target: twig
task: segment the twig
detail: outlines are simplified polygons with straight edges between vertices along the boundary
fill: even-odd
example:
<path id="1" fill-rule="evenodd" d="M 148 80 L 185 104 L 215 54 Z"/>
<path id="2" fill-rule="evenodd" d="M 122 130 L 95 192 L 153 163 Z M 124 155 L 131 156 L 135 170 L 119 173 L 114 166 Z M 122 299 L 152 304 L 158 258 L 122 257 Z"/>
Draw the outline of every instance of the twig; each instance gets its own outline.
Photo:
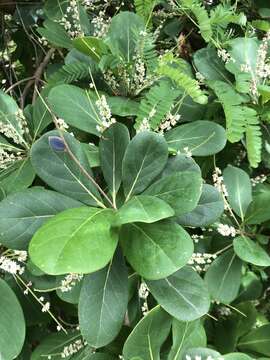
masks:
<path id="1" fill-rule="evenodd" d="M 14 88 L 22 83 L 33 79 L 35 77 L 33 76 L 29 77 L 28 77 L 17 82 L 13 84 L 6 90 L 4 91 L 7 93 L 14 89 Z"/>
<path id="2" fill-rule="evenodd" d="M 35 85 L 32 101 L 33 102 L 35 101 L 36 97 L 36 92 L 37 86 L 41 78 L 42 74 L 46 67 L 51 57 L 55 50 L 54 48 L 51 48 L 46 55 L 43 60 L 38 67 L 35 72 L 32 78 L 32 79 L 29 80 L 24 89 L 21 98 L 20 105 L 23 110 L 24 107 L 25 99 L 27 95 L 29 90 L 32 86 L 33 85 Z"/>

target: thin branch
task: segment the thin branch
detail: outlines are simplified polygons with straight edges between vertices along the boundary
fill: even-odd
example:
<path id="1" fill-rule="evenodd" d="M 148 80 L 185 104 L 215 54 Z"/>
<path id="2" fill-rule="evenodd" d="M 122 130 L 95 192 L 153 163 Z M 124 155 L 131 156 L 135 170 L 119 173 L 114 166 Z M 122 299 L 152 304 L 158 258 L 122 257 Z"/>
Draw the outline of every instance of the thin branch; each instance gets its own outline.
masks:
<path id="1" fill-rule="evenodd" d="M 51 57 L 55 50 L 54 48 L 51 48 L 46 55 L 43 60 L 38 67 L 35 72 L 33 76 L 26 85 L 23 91 L 21 98 L 20 105 L 22 109 L 24 108 L 25 100 L 26 97 L 30 89 L 33 85 L 35 86 L 33 95 L 32 102 L 34 102 L 36 98 L 36 92 L 37 86 L 41 79 L 42 74 L 44 71 L 49 62 Z"/>

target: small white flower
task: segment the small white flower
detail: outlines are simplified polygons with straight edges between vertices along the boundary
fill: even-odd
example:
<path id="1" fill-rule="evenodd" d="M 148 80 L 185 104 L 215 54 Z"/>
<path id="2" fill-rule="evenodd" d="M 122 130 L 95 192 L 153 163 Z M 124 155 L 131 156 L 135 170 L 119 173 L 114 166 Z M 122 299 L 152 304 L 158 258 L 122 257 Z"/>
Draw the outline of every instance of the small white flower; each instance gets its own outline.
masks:
<path id="1" fill-rule="evenodd" d="M 51 303 L 47 302 L 43 305 L 42 310 L 42 312 L 48 312 L 50 308 L 50 304 Z"/>

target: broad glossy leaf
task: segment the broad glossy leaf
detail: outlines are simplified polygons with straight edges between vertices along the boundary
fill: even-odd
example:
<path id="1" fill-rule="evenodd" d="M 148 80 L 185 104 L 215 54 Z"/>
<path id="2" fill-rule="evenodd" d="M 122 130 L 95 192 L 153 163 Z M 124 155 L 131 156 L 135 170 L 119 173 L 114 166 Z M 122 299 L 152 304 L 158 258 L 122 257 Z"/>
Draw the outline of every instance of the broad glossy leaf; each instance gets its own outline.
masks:
<path id="1" fill-rule="evenodd" d="M 200 227 L 209 225 L 213 223 L 220 217 L 224 210 L 224 203 L 221 195 L 215 187 L 207 184 L 204 184 L 202 188 L 202 193 L 200 199 L 196 208 L 190 212 L 178 218 L 176 221 L 185 226 Z"/>
<path id="2" fill-rule="evenodd" d="M 205 278 L 210 294 L 215 300 L 228 304 L 234 300 L 238 294 L 239 289 L 240 287 L 241 277 L 242 262 L 231 249 L 218 257 L 210 266 L 206 273 Z"/>
<path id="3" fill-rule="evenodd" d="M 136 222 L 151 223 L 173 216 L 174 212 L 172 208 L 165 202 L 160 199 L 153 196 L 143 195 L 139 195 L 133 197 L 119 209 L 118 214 L 120 224 L 124 224 Z"/>
<path id="4" fill-rule="evenodd" d="M 123 161 L 123 170 L 122 168 L 124 190 L 127 200 L 132 196 L 130 195 L 141 193 L 160 173 L 163 169 L 167 161 L 168 155 L 168 150 L 167 145 L 163 137 L 153 132 L 145 131 L 138 134 L 132 139 L 127 148 Z"/>
<path id="5" fill-rule="evenodd" d="M 225 131 L 223 127 L 213 122 L 203 120 L 199 120 L 194 122 L 182 125 L 170 130 L 166 133 L 165 137 L 167 141 L 169 148 L 175 151 L 179 151 L 184 153 L 186 148 L 195 156 L 206 156 L 215 154 L 221 151 L 225 147 L 226 141 L 226 136 Z"/>
<path id="6" fill-rule="evenodd" d="M 136 272 L 147 279 L 161 279 L 173 273 L 182 267 L 187 263 L 193 252 L 193 243 L 188 233 L 180 226 L 173 222 L 167 220 L 152 224 L 137 223 L 124 225 L 121 230 L 120 235 L 122 247 L 123 247 L 125 256 Z"/>
<path id="7" fill-rule="evenodd" d="M 25 324 L 24 315 L 22 309 L 18 300 L 14 293 L 4 280 L 0 278 L 0 343 L 0 358 L 4 360 L 11 360 L 17 358 L 21 351 L 24 343 L 25 337 Z"/>
<path id="8" fill-rule="evenodd" d="M 104 132 L 99 145 L 99 149 L 101 168 L 103 172 L 104 177 L 107 183 L 114 199 L 118 191 L 121 184 L 122 178 L 122 163 L 125 153 L 127 147 L 129 143 L 129 133 L 127 127 L 120 123 L 115 123 L 108 129 Z"/>
<path id="9" fill-rule="evenodd" d="M 269 205 L 270 201 L 270 191 L 266 192 L 264 192 L 254 196 L 252 201 L 247 210 L 245 216 L 245 222 L 248 224 L 259 224 L 264 222 L 270 220 L 270 209 Z"/>
<path id="10" fill-rule="evenodd" d="M 50 91 L 48 99 L 53 111 L 60 117 L 64 119 L 68 124 L 73 126 L 79 129 L 95 135 L 99 135 L 99 133 L 96 126 L 101 124 L 101 120 L 96 104 L 92 97 L 90 97 L 89 93 L 85 90 L 73 85 L 62 84 L 55 87 Z"/>
<path id="11" fill-rule="evenodd" d="M 168 356 L 168 360 L 181 360 L 182 358 L 183 352 L 187 349 L 194 347 L 203 347 L 207 345 L 207 340 L 205 331 L 203 326 L 200 321 L 201 320 L 197 320 L 190 322 L 184 322 L 173 319 L 172 326 L 173 341 L 173 345 L 170 351 Z"/>
<path id="12" fill-rule="evenodd" d="M 203 48 L 197 51 L 194 55 L 194 63 L 197 69 L 204 78 L 208 81 L 208 80 L 213 81 L 218 80 L 227 82 L 231 83 L 232 75 L 227 71 L 221 58 L 219 58 L 215 49 L 210 47 L 208 48 Z"/>
<path id="13" fill-rule="evenodd" d="M 40 360 L 49 356 L 50 356 L 57 360 L 61 359 L 61 354 L 66 346 L 68 346 L 72 343 L 78 340 L 82 340 L 82 339 L 78 331 L 74 331 L 76 332 L 71 332 L 67 334 L 60 332 L 51 334 L 44 338 L 40 344 L 36 347 L 31 356 L 31 360 Z M 68 356 L 67 359 L 71 359 L 71 356 Z"/>
<path id="14" fill-rule="evenodd" d="M 68 273 L 89 273 L 94 272 L 102 268 L 109 262 L 113 255 L 117 245 L 117 236 L 116 231 L 113 231 L 111 227 L 114 219 L 113 211 L 108 209 L 102 210 L 101 209 L 82 207 L 83 208 L 69 209 L 59 214 L 42 226 L 36 233 L 30 243 L 29 251 L 31 259 L 35 265 L 48 274 L 53 275 L 60 275 Z"/>
<path id="15" fill-rule="evenodd" d="M 250 178 L 246 172 L 239 168 L 235 167 L 229 165 L 223 172 L 224 180 L 225 185 L 228 192 L 228 200 L 230 205 L 237 215 L 243 220 L 247 209 L 252 200 L 252 190 Z"/>
<path id="16" fill-rule="evenodd" d="M 235 252 L 238 256 L 242 260 L 255 265 L 260 266 L 270 266 L 270 258 L 266 251 L 257 243 L 246 236 L 239 236 L 234 239 L 233 243 Z"/>
<path id="17" fill-rule="evenodd" d="M 111 97 L 107 97 L 107 101 L 113 115 L 117 115 L 123 117 L 129 116 L 133 116 L 137 115 L 138 110 L 139 106 L 139 103 L 131 99 L 118 96 L 115 96 Z"/>
<path id="18" fill-rule="evenodd" d="M 96 348 L 102 347 L 110 343 L 118 334 L 122 326 L 128 302 L 128 276 L 127 271 L 123 257 L 118 251 L 107 267 L 85 277 L 82 288 L 79 301 L 79 317 L 80 329 L 88 344 Z"/>
<path id="19" fill-rule="evenodd" d="M 146 281 L 151 293 L 161 306 L 170 314 L 175 318 L 181 321 L 192 321 L 199 318 L 208 312 L 210 305 L 210 300 L 206 285 L 197 273 L 190 267 L 187 266 L 179 270 L 170 276 L 164 279 L 153 281 Z"/>
<path id="20" fill-rule="evenodd" d="M 172 207 L 175 212 L 175 215 L 178 216 L 189 212 L 193 210 L 196 206 L 198 202 L 201 195 L 202 185 L 202 180 L 201 175 L 197 172 L 192 172 L 186 171 L 184 172 L 178 172 L 171 175 L 162 177 L 162 178 L 151 185 L 143 194 L 148 195 L 155 196 L 161 199 L 166 202 Z"/>
<path id="21" fill-rule="evenodd" d="M 139 359 L 148 360 L 160 360 L 160 350 L 163 343 L 166 339 L 168 337 L 171 326 L 171 317 L 163 310 L 158 306 L 150 311 L 135 327 L 127 339 L 124 345 L 123 351 L 123 355 L 125 360 Z"/>
<path id="22" fill-rule="evenodd" d="M 201 174 L 201 171 L 199 166 L 195 161 L 193 158 L 183 154 L 177 154 L 174 156 L 169 157 L 168 161 L 162 173 L 162 177 L 166 176 L 171 175 L 177 172 L 185 172 L 183 171 L 196 172 L 200 174 Z"/>
<path id="23" fill-rule="evenodd" d="M 262 355 L 270 356 L 270 324 L 266 324 L 256 329 L 254 329 L 245 336 L 241 338 L 238 344 L 238 346 L 241 351 L 254 352 L 255 352 Z"/>
<path id="24" fill-rule="evenodd" d="M 35 172 L 29 158 L 25 158 L 24 160 L 17 161 L 11 166 L 7 169 L 1 172 L 0 179 L 0 187 L 5 195 L 6 196 L 15 192 L 23 190 L 29 187 L 32 183 L 35 177 Z"/>
<path id="25" fill-rule="evenodd" d="M 121 59 L 125 59 L 128 63 L 132 61 L 138 41 L 138 38 L 140 31 L 144 30 L 145 26 L 143 19 L 135 13 L 124 11 L 126 12 L 120 12 L 118 15 L 114 16 L 110 25 L 107 35 L 106 42 L 110 49 L 112 53 Z"/>
<path id="26" fill-rule="evenodd" d="M 33 187 L 27 190 L 10 195 L 7 198 L 0 202 L 0 242 L 8 248 L 17 249 L 26 249 L 30 240 L 39 227 L 58 213 L 66 209 L 83 206 L 83 204 L 75 200 L 58 193 L 37 187 Z"/>
<path id="27" fill-rule="evenodd" d="M 86 176 L 79 167 L 73 160 L 67 151 L 55 151 L 51 146 L 52 141 L 49 141 L 54 137 L 59 137 L 59 132 L 57 130 L 46 133 L 32 146 L 31 155 L 31 161 L 34 168 L 39 177 L 43 180 L 50 186 L 56 190 L 71 197 L 81 201 L 89 205 L 95 205 L 100 202 L 100 197 L 92 182 Z M 88 174 L 92 176 L 92 172 L 87 158 L 84 149 L 81 145 L 74 137 L 67 133 L 64 133 L 65 139 L 70 149 L 80 163 L 88 173 Z"/>

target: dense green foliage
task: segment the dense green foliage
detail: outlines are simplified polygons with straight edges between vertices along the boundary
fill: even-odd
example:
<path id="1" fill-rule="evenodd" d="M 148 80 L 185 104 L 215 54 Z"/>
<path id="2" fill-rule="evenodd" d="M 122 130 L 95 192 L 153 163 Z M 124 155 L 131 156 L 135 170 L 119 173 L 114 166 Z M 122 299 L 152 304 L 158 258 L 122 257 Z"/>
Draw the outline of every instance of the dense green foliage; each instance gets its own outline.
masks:
<path id="1" fill-rule="evenodd" d="M 77 360 L 235 360 L 270 359 L 270 254 L 269 245 L 270 223 L 270 45 L 270 5 L 268 0 L 131 0 L 43 0 L 26 1 L 0 1 L 0 17 L 2 32 L 0 45 L 0 360 L 33 360 L 66 358 Z"/>

